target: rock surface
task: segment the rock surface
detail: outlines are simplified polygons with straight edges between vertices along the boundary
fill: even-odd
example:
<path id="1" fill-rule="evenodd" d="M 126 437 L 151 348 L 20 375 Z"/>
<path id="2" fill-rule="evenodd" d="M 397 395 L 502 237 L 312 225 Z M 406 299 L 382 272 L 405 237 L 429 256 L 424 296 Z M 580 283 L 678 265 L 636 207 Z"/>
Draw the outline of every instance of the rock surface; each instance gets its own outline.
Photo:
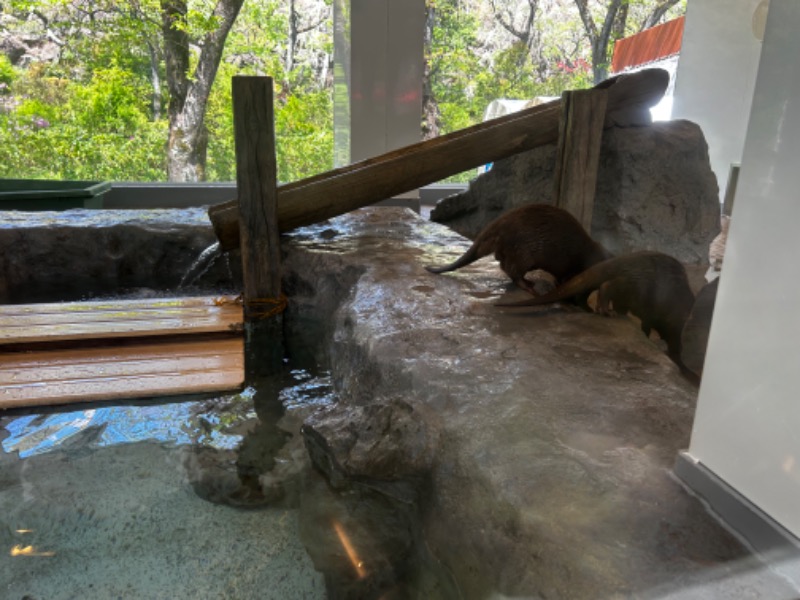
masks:
<path id="1" fill-rule="evenodd" d="M 438 429 L 435 460 L 430 467 L 430 493 L 421 504 L 421 527 L 427 550 L 451 574 L 463 598 L 515 597 L 536 598 L 693 597 L 691 590 L 710 587 L 725 597 L 744 598 L 771 590 L 791 598 L 783 583 L 758 567 L 754 557 L 669 475 L 678 451 L 688 445 L 697 390 L 683 379 L 675 365 L 629 321 L 555 307 L 518 314 L 500 312 L 492 303 L 507 292 L 507 281 L 493 260 L 487 258 L 450 275 L 431 275 L 422 266 L 447 262 L 465 250 L 469 242 L 449 230 L 393 209 L 366 209 L 293 235 L 287 266 L 314 263 L 314 269 L 292 269 L 302 302 L 309 302 L 318 281 L 329 291 L 331 271 L 358 264 L 360 271 L 335 314 L 331 352 L 333 375 L 341 400 L 329 425 L 320 413 L 313 425 L 331 450 L 320 466 L 333 456 L 339 464 L 350 459 L 353 431 L 367 431 L 373 419 L 344 424 L 344 415 L 371 414 L 365 409 L 399 394 L 414 411 L 435 416 Z M 358 461 L 366 471 L 360 474 L 353 461 L 330 477 L 333 482 L 379 476 L 374 460 Z M 721 572 L 738 574 L 734 584 L 717 579 Z"/>
<path id="2" fill-rule="evenodd" d="M 685 263 L 707 265 L 709 244 L 719 231 L 720 210 L 717 183 L 709 164 L 707 144 L 699 126 L 688 121 L 656 122 L 649 127 L 611 128 L 604 131 L 600 160 L 591 234 L 612 252 L 618 254 L 641 250 L 657 250 L 671 255 Z M 491 170 L 475 179 L 467 191 L 442 200 L 430 215 L 432 220 L 447 225 L 467 237 L 474 238 L 485 225 L 506 210 L 531 202 L 552 203 L 555 143 L 496 162 Z"/>
<path id="3" fill-rule="evenodd" d="M 114 211 L 73 210 L 58 212 L 0 212 L 0 303 L 23 303 L 78 300 L 99 296 L 170 291 L 190 293 L 199 289 L 241 288 L 241 270 L 238 264 L 223 257 L 210 266 L 209 270 L 182 291 L 178 289 L 183 278 L 203 251 L 216 242 L 204 208 L 182 210 Z"/>
<path id="4" fill-rule="evenodd" d="M 405 400 L 395 399 L 388 402 L 377 401 L 367 406 L 340 404 L 310 417 L 303 426 L 303 433 L 309 453 L 334 488 L 348 482 L 356 481 L 375 486 L 396 482 L 404 482 L 428 476 L 437 452 L 438 433 L 430 417 L 426 418 L 420 414 L 420 407 L 416 409 Z"/>
<path id="5" fill-rule="evenodd" d="M 496 262 L 487 257 L 453 274 L 433 275 L 422 267 L 451 261 L 468 247 L 468 241 L 445 227 L 424 221 L 409 211 L 374 207 L 297 231 L 284 239 L 284 287 L 291 300 L 285 319 L 288 332 L 313 332 L 330 364 L 339 402 L 335 410 L 323 409 L 305 423 L 315 434 L 313 458 L 340 491 L 330 501 L 301 498 L 305 520 L 300 526 L 317 568 L 334 570 L 325 580 L 340 590 L 369 593 L 396 585 L 416 555 L 446 573 L 456 587 L 425 581 L 424 593 L 399 597 L 483 599 L 493 597 L 558 598 L 792 598 L 797 593 L 760 563 L 670 475 L 677 453 L 688 445 L 697 393 L 658 346 L 645 338 L 634 322 L 559 307 L 505 312 L 492 305 L 498 298 L 514 296 Z M 28 265 L 27 282 L 44 287 L 51 275 L 60 283 L 79 276 L 65 257 L 47 255 L 27 238 L 0 228 L 2 248 L 5 265 Z M 111 237 L 90 227 L 71 242 L 72 229 L 51 229 L 49 236 L 60 239 L 51 251 L 75 246 L 74 256 L 97 269 L 122 250 L 107 247 Z M 198 240 L 181 260 L 188 264 L 208 241 L 210 225 L 185 231 L 163 224 L 150 228 L 157 236 Z M 360 546 L 362 567 L 376 577 L 359 578 L 329 523 L 335 518 Z M 143 256 L 149 251 L 144 237 L 135 239 Z M 309 489 L 334 489 L 312 478 Z M 56 260 L 63 274 L 43 263 Z M 328 457 L 335 468 L 323 468 Z M 22 293 L 9 286 L 9 296 Z"/>

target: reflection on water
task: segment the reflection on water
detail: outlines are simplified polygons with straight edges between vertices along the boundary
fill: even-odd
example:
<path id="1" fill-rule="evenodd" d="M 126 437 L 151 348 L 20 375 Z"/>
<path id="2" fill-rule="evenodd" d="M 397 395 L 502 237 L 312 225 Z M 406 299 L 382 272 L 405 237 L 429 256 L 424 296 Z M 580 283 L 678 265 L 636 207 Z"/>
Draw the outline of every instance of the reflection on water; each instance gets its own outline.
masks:
<path id="1" fill-rule="evenodd" d="M 310 412 L 330 405 L 334 398 L 329 374 L 296 369 L 239 393 L 192 401 L 68 407 L 64 409 L 8 414 L 0 418 L 0 598 L 30 598 L 54 600 L 81 598 L 229 598 L 233 600 L 305 598 L 422 598 L 438 600 L 460 597 L 419 539 L 420 494 L 403 495 L 401 499 L 358 485 L 336 491 L 312 467 L 299 428 Z"/>
<path id="2" fill-rule="evenodd" d="M 151 440 L 165 443 L 184 444 L 197 443 L 217 448 L 235 448 L 242 436 L 220 428 L 221 416 L 212 410 L 205 410 L 202 401 L 146 406 L 112 406 L 58 413 L 22 416 L 11 420 L 4 426 L 9 435 L 2 443 L 3 451 L 19 453 L 20 459 L 62 448 L 76 435 L 95 429 L 92 446 L 100 447 Z M 253 391 L 249 388 L 241 396 L 241 400 L 246 401 Z"/>
<path id="3" fill-rule="evenodd" d="M 0 419 L 0 424 L 8 435 L 2 442 L 2 450 L 7 453 L 18 453 L 20 459 L 62 448 L 76 435 L 83 433 L 82 440 L 91 432 L 92 446 L 101 447 L 119 444 L 146 441 L 177 444 L 191 444 L 220 449 L 232 449 L 242 442 L 242 428 L 257 418 L 254 402 L 256 390 L 251 387 L 238 394 L 222 396 L 216 399 L 160 404 L 124 405 L 119 406 L 107 405 L 94 408 L 25 415 Z M 301 411 L 331 403 L 331 390 L 329 376 L 314 376 L 301 368 L 290 371 L 290 380 L 277 391 L 280 403 L 289 411 Z"/>
<path id="4" fill-rule="evenodd" d="M 241 510 L 230 502 L 217 502 L 196 492 L 198 480 L 219 487 L 226 482 L 239 482 L 245 446 L 265 445 L 271 451 L 247 463 L 258 480 L 261 459 L 272 461 L 275 481 L 298 475 L 307 464 L 297 430 L 308 412 L 333 401 L 329 376 L 294 369 L 285 381 L 272 383 L 270 391 L 250 388 L 241 393 L 184 402 L 92 406 L 9 414 L 0 418 L 0 598 L 32 598 L 54 600 L 70 598 L 326 598 L 323 576 L 316 571 L 299 537 L 298 511 L 286 503 L 262 503 L 257 510 Z M 276 398 L 258 400 L 261 393 L 277 394 L 282 407 L 279 421 L 265 424 L 260 401 L 275 407 Z M 263 434 L 265 428 L 280 432 L 280 444 L 267 441 Z"/>

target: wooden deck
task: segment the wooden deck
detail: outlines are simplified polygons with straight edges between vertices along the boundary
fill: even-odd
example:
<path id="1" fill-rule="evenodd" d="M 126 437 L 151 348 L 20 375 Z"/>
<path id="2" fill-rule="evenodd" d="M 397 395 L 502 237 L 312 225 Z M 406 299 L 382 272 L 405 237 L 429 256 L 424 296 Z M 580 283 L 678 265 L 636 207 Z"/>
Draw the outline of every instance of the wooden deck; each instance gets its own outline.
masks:
<path id="1" fill-rule="evenodd" d="M 232 297 L 161 299 L 0 306 L 0 409 L 16 407 L 103 400 L 141 398 L 239 389 L 244 381 L 242 306 Z"/>

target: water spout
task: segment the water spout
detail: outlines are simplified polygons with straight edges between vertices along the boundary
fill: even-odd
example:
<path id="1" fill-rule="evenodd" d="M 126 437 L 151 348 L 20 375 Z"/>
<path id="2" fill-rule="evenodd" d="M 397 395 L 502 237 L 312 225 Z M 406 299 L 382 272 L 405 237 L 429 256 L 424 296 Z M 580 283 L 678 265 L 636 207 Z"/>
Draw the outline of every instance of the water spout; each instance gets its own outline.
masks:
<path id="1" fill-rule="evenodd" d="M 178 287 L 180 289 L 184 288 L 193 284 L 201 277 L 207 273 L 222 253 L 219 242 L 215 242 L 201 252 L 199 256 L 194 261 L 181 280 Z"/>

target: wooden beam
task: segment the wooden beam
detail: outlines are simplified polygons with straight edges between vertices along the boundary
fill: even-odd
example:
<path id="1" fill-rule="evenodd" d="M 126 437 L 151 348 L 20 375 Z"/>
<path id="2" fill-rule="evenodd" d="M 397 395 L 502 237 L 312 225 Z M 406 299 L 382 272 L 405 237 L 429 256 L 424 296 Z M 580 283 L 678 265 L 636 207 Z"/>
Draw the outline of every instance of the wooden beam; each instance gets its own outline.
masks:
<path id="1" fill-rule="evenodd" d="M 255 320 L 264 309 L 262 302 L 279 298 L 281 290 L 280 255 L 280 239 L 277 225 L 276 170 L 273 100 L 273 79 L 268 77 L 248 76 L 234 76 L 232 82 L 233 114 L 237 170 L 238 207 L 240 222 L 240 246 L 242 257 L 244 292 L 244 314 L 247 321 Z"/>
<path id="2" fill-rule="evenodd" d="M 282 312 L 286 302 L 281 289 L 280 234 L 278 227 L 274 115 L 272 78 L 256 76 L 235 76 L 232 83 L 233 114 L 237 169 L 239 227 L 244 289 L 243 296 L 245 327 L 245 370 L 248 381 L 270 376 L 281 370 L 283 357 L 282 331 L 283 327 Z"/>
<path id="3" fill-rule="evenodd" d="M 592 89 L 566 92 L 562 95 L 561 119 L 554 174 L 554 183 L 555 205 L 568 211 L 579 220 L 587 232 L 591 231 L 592 216 L 601 146 L 608 96 L 607 89 Z"/>
<path id="4" fill-rule="evenodd" d="M 279 231 L 283 232 L 324 220 L 440 180 L 453 174 L 501 159 L 558 140 L 560 101 L 555 101 L 397 150 L 338 169 L 278 187 L 277 192 L 277 215 Z M 598 86 L 608 89 L 608 112 L 618 112 L 628 106 L 647 106 L 656 104 L 664 95 L 670 76 L 662 69 L 649 69 L 607 80 Z M 211 207 L 208 213 L 223 251 L 239 248 L 239 222 L 236 201 Z"/>

